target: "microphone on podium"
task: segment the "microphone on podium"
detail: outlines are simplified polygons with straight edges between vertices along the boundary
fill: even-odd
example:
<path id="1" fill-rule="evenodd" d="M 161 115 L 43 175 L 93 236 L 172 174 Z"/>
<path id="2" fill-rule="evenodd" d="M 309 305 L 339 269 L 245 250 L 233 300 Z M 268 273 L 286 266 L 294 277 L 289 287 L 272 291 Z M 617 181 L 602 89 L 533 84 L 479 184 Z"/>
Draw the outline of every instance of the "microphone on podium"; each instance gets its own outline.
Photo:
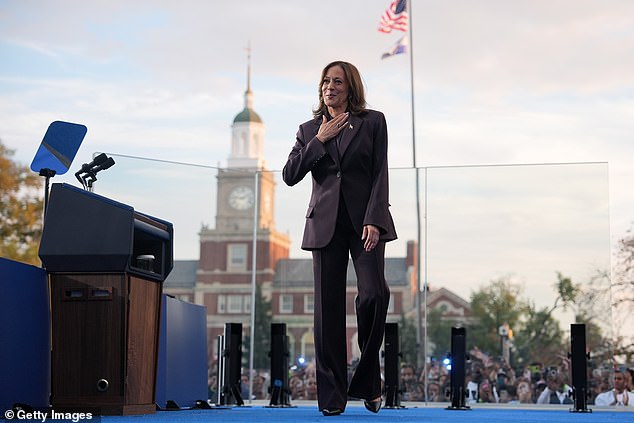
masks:
<path id="1" fill-rule="evenodd" d="M 108 158 L 103 162 L 99 164 L 90 170 L 94 173 L 96 173 L 102 170 L 105 170 L 109 168 L 115 164 L 115 163 L 114 159 L 110 157 L 111 158 Z"/>
<path id="2" fill-rule="evenodd" d="M 86 190 L 91 191 L 93 182 L 97 180 L 96 174 L 101 170 L 105 170 L 111 167 L 115 164 L 115 160 L 103 153 L 98 154 L 91 162 L 85 163 L 81 166 L 80 170 L 75 173 L 76 177 Z"/>
<path id="3" fill-rule="evenodd" d="M 100 153 L 99 155 L 95 156 L 93 160 L 92 161 L 88 163 L 84 163 L 81 167 L 81 169 L 77 172 L 74 174 L 77 176 L 82 173 L 87 172 L 92 168 L 103 163 L 104 162 L 108 159 L 107 155 L 104 153 Z"/>

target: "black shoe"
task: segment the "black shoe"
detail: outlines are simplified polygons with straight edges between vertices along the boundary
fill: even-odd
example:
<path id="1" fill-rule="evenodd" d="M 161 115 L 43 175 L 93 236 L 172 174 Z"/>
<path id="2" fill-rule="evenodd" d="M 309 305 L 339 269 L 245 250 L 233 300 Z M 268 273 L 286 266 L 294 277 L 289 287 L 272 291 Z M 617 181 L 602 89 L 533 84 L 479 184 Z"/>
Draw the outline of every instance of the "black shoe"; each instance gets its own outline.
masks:
<path id="1" fill-rule="evenodd" d="M 365 408 L 369 411 L 374 413 L 378 413 L 381 408 L 382 402 L 381 398 L 377 400 L 371 401 L 364 401 Z"/>
<path id="2" fill-rule="evenodd" d="M 334 416 L 339 415 L 343 413 L 343 410 L 340 408 L 323 408 L 321 411 L 324 416 Z"/>

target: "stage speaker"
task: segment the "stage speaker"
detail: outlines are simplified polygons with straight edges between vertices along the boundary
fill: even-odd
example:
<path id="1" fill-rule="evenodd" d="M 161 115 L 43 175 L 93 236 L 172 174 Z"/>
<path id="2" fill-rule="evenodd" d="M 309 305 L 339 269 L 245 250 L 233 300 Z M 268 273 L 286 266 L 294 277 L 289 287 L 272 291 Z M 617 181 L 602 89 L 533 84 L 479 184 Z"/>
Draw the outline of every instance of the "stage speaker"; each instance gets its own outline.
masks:
<path id="1" fill-rule="evenodd" d="M 587 401 L 589 396 L 587 380 L 587 374 L 588 370 L 587 361 L 589 354 L 586 353 L 586 329 L 585 324 L 571 324 L 571 352 L 568 357 L 571 358 L 572 383 L 573 387 L 574 408 L 569 410 L 572 412 L 592 412 L 587 407 Z"/>
<path id="2" fill-rule="evenodd" d="M 386 323 L 385 330 L 385 337 L 384 341 L 385 347 L 384 354 L 385 388 L 385 408 L 404 408 L 401 404 L 401 390 L 399 385 L 400 379 L 400 358 L 402 355 L 400 349 L 400 345 L 399 328 L 397 323 Z"/>
<path id="3" fill-rule="evenodd" d="M 219 405 L 245 405 L 241 395 L 241 373 L 242 351 L 242 323 L 226 323 L 223 339 L 223 348 L 222 353 L 224 365 L 222 371 L 222 387 L 220 391 L 220 398 Z"/>
<path id="4" fill-rule="evenodd" d="M 216 381 L 215 390 L 216 398 L 214 398 L 214 405 L 220 405 L 223 397 L 222 393 L 222 389 L 224 385 L 224 361 L 225 363 L 224 354 L 224 335 L 218 335 L 217 337 L 216 358 L 217 356 L 216 367 Z"/>
<path id="5" fill-rule="evenodd" d="M 288 337 L 286 334 L 286 323 L 271 323 L 271 351 L 269 352 L 271 373 L 271 385 L 268 390 L 271 395 L 269 407 L 290 407 L 290 391 L 288 383 L 289 371 L 289 358 Z"/>
<path id="6" fill-rule="evenodd" d="M 466 405 L 465 373 L 466 367 L 466 329 L 462 327 L 452 327 L 451 332 L 451 356 L 450 385 L 450 391 L 451 405 L 446 409 L 455 410 L 467 410 L 471 408 Z"/>

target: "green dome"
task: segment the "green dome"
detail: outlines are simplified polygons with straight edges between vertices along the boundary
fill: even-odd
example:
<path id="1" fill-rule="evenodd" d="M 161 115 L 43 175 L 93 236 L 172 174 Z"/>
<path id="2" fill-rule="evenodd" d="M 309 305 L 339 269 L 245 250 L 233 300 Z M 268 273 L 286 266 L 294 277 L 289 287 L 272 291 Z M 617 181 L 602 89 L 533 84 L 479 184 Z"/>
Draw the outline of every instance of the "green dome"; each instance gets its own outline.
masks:
<path id="1" fill-rule="evenodd" d="M 233 123 L 244 122 L 253 122 L 262 123 L 262 119 L 260 117 L 253 109 L 245 107 L 234 119 Z"/>

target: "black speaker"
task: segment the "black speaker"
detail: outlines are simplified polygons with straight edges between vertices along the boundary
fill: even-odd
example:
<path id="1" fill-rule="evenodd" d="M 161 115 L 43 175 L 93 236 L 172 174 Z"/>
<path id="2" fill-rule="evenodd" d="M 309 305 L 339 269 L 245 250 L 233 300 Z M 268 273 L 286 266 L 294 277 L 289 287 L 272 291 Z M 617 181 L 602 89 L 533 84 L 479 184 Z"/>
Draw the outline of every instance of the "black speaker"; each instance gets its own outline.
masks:
<path id="1" fill-rule="evenodd" d="M 242 323 L 226 323 L 225 328 L 222 353 L 223 364 L 222 375 L 222 388 L 220 392 L 220 405 L 234 405 L 243 406 L 244 402 L 241 396 L 241 373 L 242 351 Z"/>
<path id="2" fill-rule="evenodd" d="M 586 354 L 586 339 L 585 324 L 571 324 L 571 352 L 568 357 L 571 358 L 572 383 L 573 387 L 574 408 L 569 409 L 572 412 L 592 412 L 587 407 L 587 400 L 589 396 L 587 380 L 587 359 L 589 354 Z"/>
<path id="3" fill-rule="evenodd" d="M 271 380 L 271 385 L 268 390 L 271 395 L 269 407 L 290 407 L 290 391 L 288 381 L 289 373 L 289 358 L 288 337 L 286 334 L 286 323 L 271 323 L 271 349 L 269 353 L 270 360 Z"/>
<path id="4" fill-rule="evenodd" d="M 451 359 L 450 382 L 450 390 L 451 406 L 446 408 L 450 410 L 468 410 L 471 408 L 465 404 L 466 396 L 465 380 L 466 360 L 466 329 L 462 327 L 452 327 L 451 332 Z"/>
<path id="5" fill-rule="evenodd" d="M 216 397 L 214 403 L 216 405 L 221 405 L 223 400 L 222 392 L 224 384 L 224 361 L 225 363 L 224 354 L 224 335 L 217 335 L 217 344 L 216 353 L 218 358 L 216 364 L 216 373 L 217 377 L 216 380 L 215 391 Z"/>
<path id="6" fill-rule="evenodd" d="M 399 327 L 397 323 L 386 323 L 385 328 L 385 347 L 384 354 L 385 388 L 385 408 L 404 408 L 401 404 L 401 390 L 399 385 L 400 379 L 400 358 L 402 355 L 400 349 Z"/>

